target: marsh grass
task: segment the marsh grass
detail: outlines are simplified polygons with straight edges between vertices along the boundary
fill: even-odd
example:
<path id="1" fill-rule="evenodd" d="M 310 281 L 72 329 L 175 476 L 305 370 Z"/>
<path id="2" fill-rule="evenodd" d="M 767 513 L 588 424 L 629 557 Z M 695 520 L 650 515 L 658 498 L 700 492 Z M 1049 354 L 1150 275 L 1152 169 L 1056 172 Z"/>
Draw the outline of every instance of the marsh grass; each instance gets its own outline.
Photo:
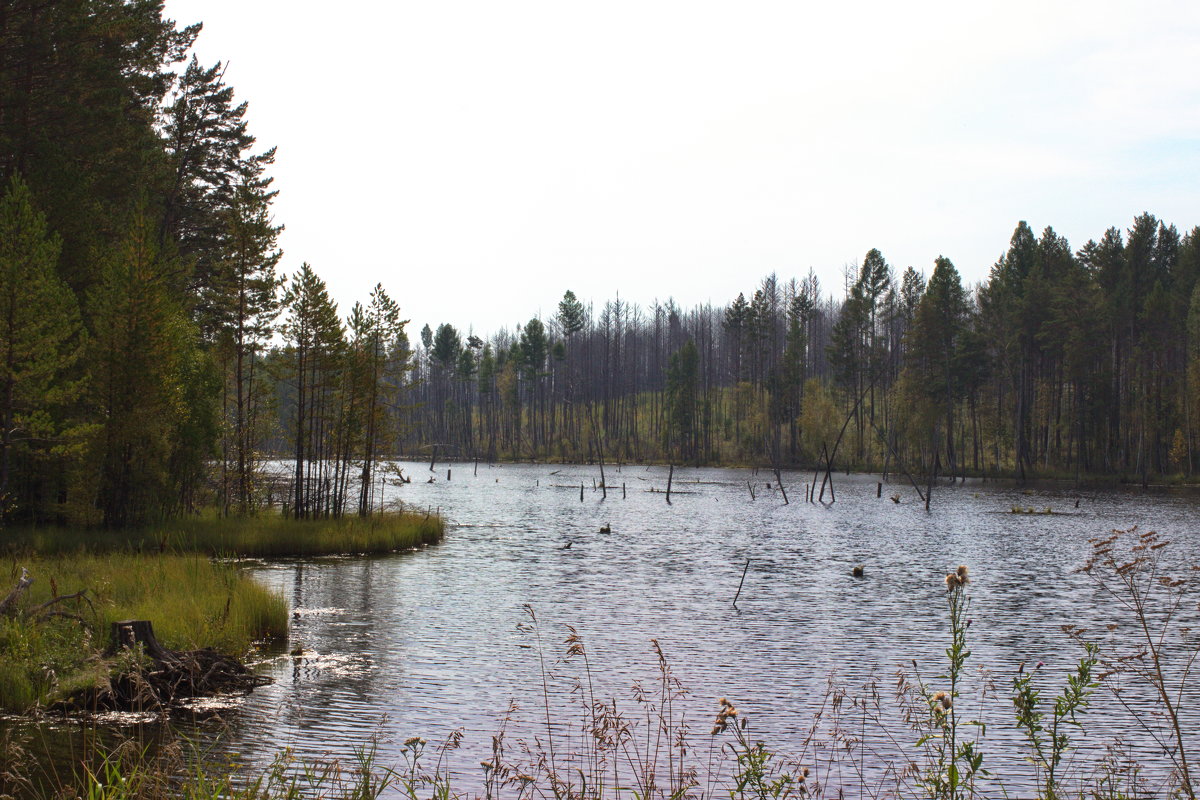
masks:
<path id="1" fill-rule="evenodd" d="M 191 741 L 178 738 L 164 743 L 145 743 L 131 739 L 109 746 L 97 745 L 79 760 L 72 775 L 42 774 L 32 777 L 0 768 L 0 793 L 28 799 L 75 798 L 82 800 L 301 800 L 374 800 L 399 785 L 399 772 L 377 764 L 375 739 L 355 749 L 349 758 L 301 758 L 290 749 L 281 749 L 266 768 L 251 768 L 227 759 L 217 759 Z M 0 741 L 0 756 L 7 755 L 28 762 L 28 753 L 8 742 Z"/>
<path id="2" fill-rule="evenodd" d="M 444 522 L 438 515 L 415 512 L 396 512 L 362 518 L 356 516 L 333 519 L 297 520 L 273 513 L 244 517 L 223 517 L 213 514 L 179 519 L 132 531 L 46 527 L 11 528 L 4 532 L 5 548 L 11 552 L 33 552 L 48 555 L 85 550 L 91 552 L 181 552 L 223 556 L 269 558 L 386 553 L 415 548 L 440 541 L 444 533 Z"/>
<path id="3" fill-rule="evenodd" d="M 150 619 L 161 644 L 170 649 L 185 650 L 206 647 L 241 656 L 257 641 L 285 636 L 289 614 L 285 600 L 244 575 L 234 564 L 217 562 L 200 555 L 80 553 L 50 557 L 32 556 L 10 560 L 4 576 L 14 584 L 22 567 L 35 578 L 16 615 L 0 618 L 0 709 L 21 712 L 103 678 L 111 666 L 98 655 L 107 646 L 111 622 L 127 619 Z M 28 612 L 55 598 L 82 590 L 84 596 L 52 606 L 64 616 L 32 618 Z"/>

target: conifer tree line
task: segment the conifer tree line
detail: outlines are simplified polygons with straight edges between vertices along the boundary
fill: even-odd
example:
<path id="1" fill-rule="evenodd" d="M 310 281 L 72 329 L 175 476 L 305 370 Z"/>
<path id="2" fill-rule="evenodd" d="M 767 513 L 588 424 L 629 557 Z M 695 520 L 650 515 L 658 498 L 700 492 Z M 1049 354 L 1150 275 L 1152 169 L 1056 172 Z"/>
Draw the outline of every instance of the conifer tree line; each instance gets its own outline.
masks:
<path id="1" fill-rule="evenodd" d="M 399 310 L 380 285 L 342 320 L 319 277 L 307 264 L 289 279 L 279 273 L 278 226 L 272 218 L 274 148 L 260 148 L 249 130 L 246 103 L 237 101 L 220 64 L 205 65 L 189 54 L 201 26 L 178 27 L 156 0 L 8 0 L 0 5 L 0 444 L 0 522 L 41 521 L 127 526 L 214 506 L 223 513 L 251 513 L 275 495 L 295 517 L 371 512 L 377 509 L 375 463 L 393 444 L 395 396 L 408 358 Z M 289 444 L 292 479 L 286 488 L 266 480 L 263 444 L 282 436 Z"/>
<path id="2" fill-rule="evenodd" d="M 952 261 L 941 256 L 926 270 L 893 267 L 877 249 L 847 274 L 841 298 L 825 293 L 814 273 L 784 282 L 772 273 L 725 305 L 683 309 L 670 300 L 643 307 L 616 298 L 597 308 L 566 292 L 556 314 L 490 337 L 464 336 L 450 323 L 423 329 L 413 364 L 412 390 L 402 415 L 402 450 L 440 448 L 459 457 L 632 461 L 780 466 L 823 466 L 836 450 L 837 466 L 947 476 L 1118 476 L 1145 482 L 1152 476 L 1193 474 L 1200 461 L 1200 227 L 1182 236 L 1174 226 L 1143 213 L 1126 230 L 1111 228 L 1076 251 L 1049 226 L 1039 236 L 1022 221 L 984 283 L 966 287 Z"/>

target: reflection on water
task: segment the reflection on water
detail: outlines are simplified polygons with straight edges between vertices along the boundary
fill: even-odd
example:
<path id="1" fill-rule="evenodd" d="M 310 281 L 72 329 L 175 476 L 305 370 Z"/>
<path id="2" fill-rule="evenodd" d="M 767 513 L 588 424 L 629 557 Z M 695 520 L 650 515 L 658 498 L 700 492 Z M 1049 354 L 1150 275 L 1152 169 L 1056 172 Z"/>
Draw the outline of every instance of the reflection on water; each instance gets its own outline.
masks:
<path id="1" fill-rule="evenodd" d="M 976 701 L 989 724 L 984 748 L 989 761 L 1019 768 L 1007 691 L 1019 663 L 1044 661 L 1055 692 L 1081 651 L 1060 629 L 1067 622 L 1100 632 L 1113 614 L 1086 575 L 1077 573 L 1089 549 L 1087 538 L 1134 525 L 1161 531 L 1198 562 L 1195 495 L 1026 489 L 975 483 L 937 489 L 928 514 L 910 488 L 895 482 L 876 498 L 876 477 L 837 477 L 837 502 L 829 507 L 801 502 L 809 475 L 784 474 L 792 503 L 785 505 L 772 476 L 741 470 L 675 470 L 672 504 L 665 502 L 666 468 L 608 468 L 609 498 L 591 488 L 599 471 L 583 467 L 511 465 L 493 467 L 458 465 L 452 479 L 388 488 L 393 499 L 447 513 L 451 523 L 445 543 L 413 553 L 380 558 L 273 563 L 253 568 L 259 579 L 287 595 L 294 611 L 289 652 L 262 665 L 276 679 L 229 711 L 217 746 L 263 764 L 284 744 L 306 754 L 346 753 L 375 733 L 382 733 L 381 761 L 396 762 L 401 741 L 417 733 L 433 741 L 464 727 L 463 748 L 450 755 L 456 769 L 474 774 L 511 699 L 523 707 L 509 729 L 525 736 L 535 729 L 543 679 L 531 637 L 517 630 L 527 604 L 537 613 L 557 703 L 565 707 L 572 666 L 553 666 L 568 624 L 576 627 L 587 645 L 599 696 L 627 700 L 633 680 L 653 681 L 655 662 L 649 640 L 657 639 L 692 695 L 686 707 L 696 731 L 705 729 L 719 696 L 728 696 L 751 715 L 757 736 L 784 750 L 799 743 L 824 695 L 829 674 L 853 686 L 876 674 L 889 695 L 895 668 L 915 661 L 926 678 L 939 673 L 948 641 L 943 575 L 958 563 L 971 565 L 971 665 L 991 669 L 999 695 Z M 1088 717 L 1086 758 L 1113 737 L 1133 729 L 1107 697 Z M 1054 515 L 1006 514 L 1015 506 L 1055 510 Z M 748 558 L 750 563 L 736 610 L 731 603 Z M 423 476 L 426 465 L 404 464 L 410 474 Z M 850 575 L 854 564 L 866 567 L 862 579 Z"/>

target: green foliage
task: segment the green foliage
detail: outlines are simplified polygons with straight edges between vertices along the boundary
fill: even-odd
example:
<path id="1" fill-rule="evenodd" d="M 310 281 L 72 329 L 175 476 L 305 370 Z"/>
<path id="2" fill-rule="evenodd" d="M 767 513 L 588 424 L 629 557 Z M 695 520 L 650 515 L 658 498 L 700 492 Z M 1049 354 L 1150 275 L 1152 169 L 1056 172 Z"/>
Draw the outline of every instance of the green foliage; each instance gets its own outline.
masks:
<path id="1" fill-rule="evenodd" d="M 83 333 L 76 298 L 55 272 L 61 242 L 49 233 L 45 217 L 34 209 L 28 186 L 14 175 L 0 200 L 0 514 L 8 512 L 15 496 L 10 493 L 14 468 L 23 465 L 28 472 L 32 458 L 44 458 L 67 451 L 69 421 L 62 410 L 77 398 L 81 386 L 73 370 L 83 351 Z"/>
<path id="2" fill-rule="evenodd" d="M 29 610 L 53 599 L 54 589 L 66 593 L 84 592 L 86 598 L 57 604 L 53 609 L 74 614 L 79 618 L 0 617 L 0 708 L 19 712 L 96 679 L 94 655 L 105 647 L 111 622 L 127 619 L 150 619 L 158 637 L 165 647 L 176 649 L 211 647 L 230 653 L 244 654 L 254 641 L 286 633 L 288 613 L 286 601 L 239 572 L 236 566 L 211 561 L 206 555 L 145 555 L 125 552 L 102 555 L 80 553 L 22 558 L 35 580 L 22 607 Z"/>
<path id="3" fill-rule="evenodd" d="M 668 452 L 676 454 L 682 461 L 695 460 L 698 456 L 697 418 L 698 414 L 698 353 L 694 342 L 689 340 L 676 352 L 671 355 L 666 375 L 666 405 L 668 421 L 666 429 Z"/>
<path id="4" fill-rule="evenodd" d="M 171 513 L 180 503 L 180 484 L 171 470 L 171 459 L 177 447 L 179 428 L 203 410 L 189 407 L 182 380 L 192 362 L 195 333 L 169 287 L 178 264 L 161 254 L 143 213 L 135 215 L 124 240 L 105 257 L 102 280 L 89 296 L 91 399 L 102 421 L 93 446 L 99 475 L 96 502 L 106 526 L 136 525 Z"/>
<path id="5" fill-rule="evenodd" d="M 925 795 L 933 800 L 958 800 L 974 795 L 976 778 L 990 774 L 982 767 L 983 755 L 977 742 L 966 738 L 964 727 L 977 726 L 983 734 L 986 730 L 982 722 L 963 718 L 960 712 L 961 687 L 965 665 L 971 654 L 967 639 L 967 631 L 971 622 L 966 616 L 970 606 L 970 599 L 965 587 L 969 582 L 967 567 L 962 566 L 946 576 L 951 642 L 946 651 L 947 671 L 936 678 L 946 688 L 935 691 L 921 679 L 919 685 L 919 691 L 925 706 L 925 718 L 916 724 L 921 734 L 916 746 L 924 749 L 928 761 L 919 779 Z"/>
<path id="6" fill-rule="evenodd" d="M 439 325 L 433 339 L 430 354 L 435 363 L 448 370 L 454 366 L 463 348 L 460 334 L 452 324 L 444 323 Z"/>
<path id="7" fill-rule="evenodd" d="M 568 338 L 584 329 L 586 322 L 586 311 L 583 305 L 577 298 L 573 291 L 567 289 L 558 307 L 557 321 L 563 335 Z"/>
<path id="8" fill-rule="evenodd" d="M 529 377 L 537 378 L 544 370 L 549 349 L 549 339 L 543 324 L 538 318 L 531 318 L 522 329 L 520 337 L 520 350 L 523 360 L 523 364 Z"/>
<path id="9" fill-rule="evenodd" d="M 1092 676 L 1092 671 L 1098 662 L 1098 647 L 1093 643 L 1086 643 L 1086 654 L 1080 661 L 1076 672 L 1068 677 L 1066 687 L 1055 697 L 1048 728 L 1045 713 L 1039 706 L 1041 690 L 1035 687 L 1034 680 L 1041 666 L 1040 662 L 1034 669 L 1026 672 L 1023 664 L 1017 676 L 1013 678 L 1013 699 L 1016 710 L 1016 723 L 1024 736 L 1033 761 L 1038 768 L 1041 796 L 1047 800 L 1056 800 L 1064 795 L 1058 769 L 1069 748 L 1070 741 L 1066 731 L 1067 726 L 1082 728 L 1076 716 L 1086 711 L 1090 696 L 1099 684 Z"/>

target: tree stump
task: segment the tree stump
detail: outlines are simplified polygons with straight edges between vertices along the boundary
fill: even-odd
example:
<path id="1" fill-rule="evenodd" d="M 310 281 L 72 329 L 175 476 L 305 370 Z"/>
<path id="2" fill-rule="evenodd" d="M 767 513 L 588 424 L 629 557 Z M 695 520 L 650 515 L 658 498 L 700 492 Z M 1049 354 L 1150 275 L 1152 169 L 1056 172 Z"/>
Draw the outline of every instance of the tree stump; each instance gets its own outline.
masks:
<path id="1" fill-rule="evenodd" d="M 114 653 L 122 649 L 135 649 L 140 646 L 145 654 L 160 663 L 174 663 L 178 660 L 174 653 L 163 648 L 157 640 L 153 630 L 152 623 L 148 620 L 125 620 L 112 623 L 110 651 Z"/>

